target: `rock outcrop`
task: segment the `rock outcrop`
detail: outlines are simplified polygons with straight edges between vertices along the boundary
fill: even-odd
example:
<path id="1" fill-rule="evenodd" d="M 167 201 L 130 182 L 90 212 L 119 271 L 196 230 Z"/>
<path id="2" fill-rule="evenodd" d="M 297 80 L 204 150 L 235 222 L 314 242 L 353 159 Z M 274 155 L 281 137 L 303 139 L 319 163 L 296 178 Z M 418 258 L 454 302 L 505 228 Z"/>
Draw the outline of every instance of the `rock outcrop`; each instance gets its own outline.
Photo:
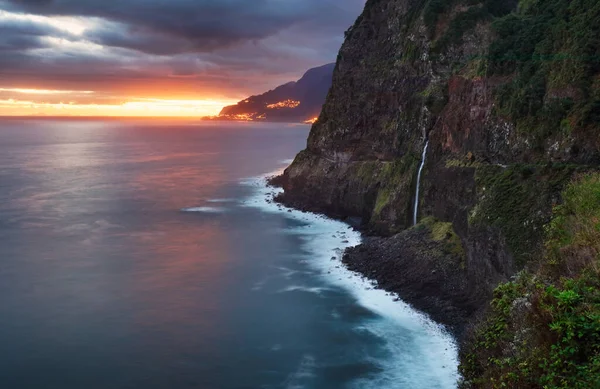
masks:
<path id="1" fill-rule="evenodd" d="M 317 122 L 313 125 L 307 145 L 280 179 L 285 191 L 280 200 L 293 206 L 342 218 L 360 218 L 366 234 L 384 237 L 368 239 L 364 245 L 348 252 L 345 261 L 352 268 L 378 279 L 381 284 L 461 333 L 484 313 L 497 285 L 511 279 L 518 271 L 535 265 L 543 254 L 544 227 L 551 220 L 553 207 L 561 202 L 561 191 L 578 173 L 597 169 L 600 163 L 600 39 L 600 10 L 594 1 L 440 0 L 369 0 L 355 25 L 348 30 L 336 64 L 331 90 Z M 419 219 L 442 224 L 457 237 L 462 249 L 447 262 L 440 242 L 423 236 L 424 222 L 413 228 L 412 217 L 417 171 L 426 139 L 430 141 L 419 200 Z"/>

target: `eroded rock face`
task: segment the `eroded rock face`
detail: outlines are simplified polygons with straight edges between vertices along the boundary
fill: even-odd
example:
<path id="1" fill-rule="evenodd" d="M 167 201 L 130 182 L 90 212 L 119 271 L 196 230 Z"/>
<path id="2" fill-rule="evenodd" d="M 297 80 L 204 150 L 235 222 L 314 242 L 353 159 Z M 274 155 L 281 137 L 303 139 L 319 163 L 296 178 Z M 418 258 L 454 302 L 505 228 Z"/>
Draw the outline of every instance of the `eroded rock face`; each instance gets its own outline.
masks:
<path id="1" fill-rule="evenodd" d="M 307 146 L 285 172 L 281 182 L 285 190 L 281 200 L 297 207 L 338 217 L 359 217 L 367 233 L 392 238 L 370 240 L 361 248 L 350 252 L 347 263 L 353 268 L 367 273 L 377 268 L 377 279 L 417 306 L 432 312 L 448 312 L 447 323 L 455 324 L 458 316 L 472 317 L 489 299 L 496 285 L 507 280 L 538 255 L 544 223 L 548 222 L 561 189 L 582 166 L 597 163 L 599 140 L 593 131 L 552 132 L 541 139 L 539 133 L 525 131 L 498 108 L 498 91 L 513 79 L 510 75 L 487 75 L 485 58 L 495 37 L 491 25 L 492 18 L 516 10 L 516 1 L 476 2 L 454 1 L 442 12 L 431 22 L 427 9 L 434 1 L 412 0 L 369 0 L 362 15 L 348 32 L 334 71 L 333 84 L 319 119 L 312 128 Z M 436 260 L 422 248 L 429 244 L 411 229 L 417 172 L 426 138 L 430 144 L 418 201 L 420 219 L 430 216 L 443 223 L 450 223 L 460 239 L 464 252 L 463 268 L 450 271 L 437 287 L 418 287 L 420 279 L 435 282 L 439 278 L 431 273 L 443 252 L 436 252 Z M 580 98 L 580 91 L 564 88 L 562 92 L 550 89 L 545 98 Z M 499 5 L 492 15 L 477 19 L 481 9 L 490 4 Z M 398 253 L 415 256 L 409 260 Z"/>
<path id="2" fill-rule="evenodd" d="M 286 198 L 290 202 L 335 215 L 339 214 L 363 217 L 368 228 L 378 233 L 391 234 L 409 227 L 411 223 L 409 212 L 414 202 L 415 176 L 426 137 L 431 137 L 433 158 L 427 163 L 429 169 L 447 154 L 465 154 L 473 150 L 483 157 L 489 154 L 488 149 L 497 154 L 507 146 L 502 142 L 511 135 L 510 125 L 493 123 L 499 130 L 492 134 L 481 129 L 490 125 L 493 102 L 485 80 L 472 80 L 452 75 L 454 65 L 484 52 L 489 30 L 484 24 L 464 36 L 460 44 L 448 47 L 443 53 L 431 53 L 434 43 L 421 15 L 426 2 L 405 0 L 369 1 L 363 14 L 347 34 L 347 39 L 340 52 L 331 89 L 318 122 L 312 128 L 306 149 L 286 172 Z"/>
<path id="3" fill-rule="evenodd" d="M 358 21 L 347 33 L 347 39 L 340 52 L 332 86 L 320 117 L 310 133 L 307 149 L 299 155 L 296 161 L 286 172 L 286 201 L 335 215 L 349 215 L 362 217 L 371 229 L 381 233 L 398 232 L 411 224 L 407 213 L 411 206 L 413 177 L 426 136 L 432 124 L 433 117 L 425 104 L 426 96 L 421 93 L 437 82 L 427 53 L 428 41 L 426 28 L 421 22 L 411 23 L 416 2 L 403 1 L 371 1 Z"/>
<path id="4" fill-rule="evenodd" d="M 381 286 L 398 293 L 406 300 L 433 314 L 436 319 L 459 329 L 461 317 L 470 317 L 491 293 L 488 281 L 499 282 L 512 272 L 510 257 L 505 268 L 495 265 L 493 234 L 483 230 L 474 235 L 479 239 L 469 239 L 468 212 L 478 199 L 473 168 L 457 166 L 446 172 L 445 160 L 451 155 L 487 157 L 500 161 L 509 145 L 507 141 L 514 133 L 511 125 L 495 124 L 499 131 L 485 131 L 492 121 L 493 98 L 488 90 L 488 80 L 474 80 L 452 75 L 453 64 L 480 53 L 489 33 L 485 25 L 478 27 L 461 43 L 434 57 L 429 48 L 434 44 L 421 15 L 425 2 L 405 0 L 369 1 L 363 14 L 349 31 L 338 58 L 333 83 L 319 120 L 312 128 L 307 147 L 286 171 L 282 181 L 285 191 L 283 201 L 300 208 L 324 213 L 337 217 L 354 216 L 362 218 L 366 231 L 380 235 L 390 236 L 411 227 L 417 171 L 426 137 L 431 141 L 423 183 L 425 203 L 421 206 L 426 213 L 453 223 L 466 248 L 463 267 L 443 266 L 443 252 L 426 249 L 430 242 L 417 232 L 402 233 L 388 240 L 376 239 L 347 254 L 346 263 L 352 268 L 379 279 Z"/>
<path id="5" fill-rule="evenodd" d="M 445 170 L 450 160 L 455 168 L 465 164 L 465 158 L 477 163 L 507 165 L 519 163 L 560 162 L 590 163 L 594 161 L 598 139 L 578 133 L 551 135 L 542 142 L 525 132 L 517 130 L 517 124 L 498 112 L 496 91 L 511 80 L 510 76 L 486 76 L 484 58 L 493 39 L 489 19 L 476 20 L 473 27 L 456 33 L 455 20 L 482 7 L 478 2 L 448 2 L 455 5 L 439 16 L 434 27 L 426 24 L 424 15 L 430 2 L 417 0 L 372 0 L 367 2 L 364 12 L 347 34 L 347 38 L 340 51 L 334 74 L 333 84 L 319 119 L 311 131 L 306 148 L 286 172 L 286 201 L 334 215 L 348 215 L 362 217 L 367 228 L 381 234 L 393 234 L 411 226 L 410 210 L 414 202 L 415 177 L 425 139 L 431 139 L 425 181 L 441 174 L 430 174 L 435 170 Z M 551 90 L 547 98 L 576 95 L 567 88 L 563 94 Z M 506 0 L 504 5 L 508 11 L 517 5 L 515 1 Z"/>

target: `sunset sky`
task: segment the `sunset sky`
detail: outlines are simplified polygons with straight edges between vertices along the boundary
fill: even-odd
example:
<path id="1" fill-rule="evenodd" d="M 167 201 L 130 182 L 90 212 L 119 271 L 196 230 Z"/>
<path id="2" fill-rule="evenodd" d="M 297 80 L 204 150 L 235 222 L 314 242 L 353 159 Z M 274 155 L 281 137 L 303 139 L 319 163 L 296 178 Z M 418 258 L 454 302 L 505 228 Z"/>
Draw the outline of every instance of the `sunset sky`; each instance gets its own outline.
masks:
<path id="1" fill-rule="evenodd" d="M 359 15 L 366 0 L 0 0 L 0 115 L 36 115 L 193 116 L 217 114 L 224 105 L 232 104 L 249 95 L 263 92 L 283 83 L 298 79 L 307 69 L 334 61 L 345 31 Z"/>

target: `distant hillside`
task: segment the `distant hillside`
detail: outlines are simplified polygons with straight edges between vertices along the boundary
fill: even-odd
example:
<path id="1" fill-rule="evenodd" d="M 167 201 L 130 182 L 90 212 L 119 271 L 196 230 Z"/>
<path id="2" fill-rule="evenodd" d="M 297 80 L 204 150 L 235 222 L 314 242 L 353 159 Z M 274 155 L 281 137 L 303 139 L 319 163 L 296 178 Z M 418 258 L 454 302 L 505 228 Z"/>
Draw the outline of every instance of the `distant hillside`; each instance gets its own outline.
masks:
<path id="1" fill-rule="evenodd" d="M 282 85 L 272 90 L 257 96 L 252 96 L 234 105 L 225 107 L 218 116 L 211 119 L 224 120 L 240 120 L 302 122 L 314 121 L 318 117 L 332 82 L 332 77 L 335 64 L 332 63 L 308 70 L 300 80 Z"/>

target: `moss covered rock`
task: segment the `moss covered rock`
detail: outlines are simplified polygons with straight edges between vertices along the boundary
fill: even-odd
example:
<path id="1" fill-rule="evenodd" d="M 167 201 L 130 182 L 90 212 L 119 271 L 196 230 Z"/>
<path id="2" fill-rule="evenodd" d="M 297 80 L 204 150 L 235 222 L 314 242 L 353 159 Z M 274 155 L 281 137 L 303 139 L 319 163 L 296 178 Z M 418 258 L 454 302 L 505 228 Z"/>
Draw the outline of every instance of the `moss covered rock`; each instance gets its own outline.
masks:
<path id="1" fill-rule="evenodd" d="M 486 319 L 477 326 L 463 349 L 461 369 L 464 376 L 463 387 L 500 388 L 600 388 L 600 173 L 583 175 L 575 179 L 563 192 L 563 204 L 555 206 L 553 219 L 546 227 L 546 239 L 542 257 L 534 270 L 522 272 L 516 280 L 498 287 Z"/>

